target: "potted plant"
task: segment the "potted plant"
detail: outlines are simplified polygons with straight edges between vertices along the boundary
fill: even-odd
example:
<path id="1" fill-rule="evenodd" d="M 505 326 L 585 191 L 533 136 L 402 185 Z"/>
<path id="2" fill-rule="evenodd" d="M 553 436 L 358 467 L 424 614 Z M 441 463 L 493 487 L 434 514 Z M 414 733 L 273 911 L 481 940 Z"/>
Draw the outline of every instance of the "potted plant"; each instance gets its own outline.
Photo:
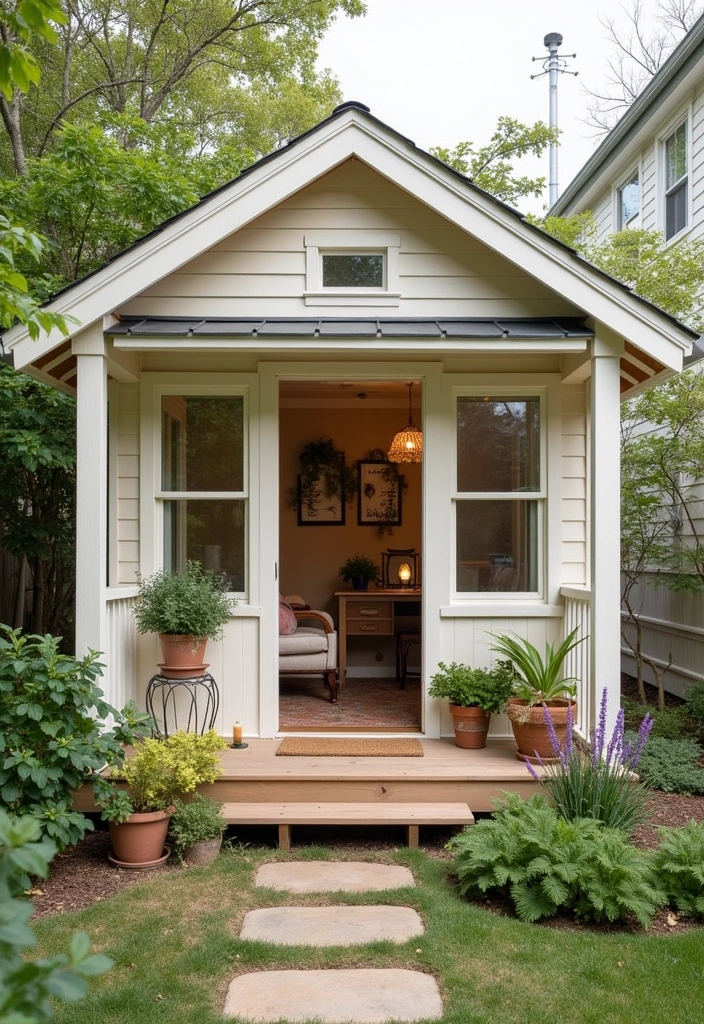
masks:
<path id="1" fill-rule="evenodd" d="M 196 789 L 199 785 L 213 782 L 219 773 L 219 753 L 225 746 L 225 741 L 212 729 L 203 736 L 194 733 L 176 732 L 164 740 L 148 739 L 139 744 L 113 781 L 125 780 L 127 789 L 114 785 L 110 793 L 101 799 L 102 815 L 109 823 L 113 852 L 109 859 L 116 867 L 145 868 L 165 861 L 170 853 L 164 846 L 170 816 L 179 797 Z"/>
<path id="2" fill-rule="evenodd" d="M 231 606 L 226 595 L 224 580 L 217 574 L 205 574 L 199 561 L 189 560 L 181 572 L 172 572 L 162 569 L 145 578 L 138 576 L 139 594 L 133 609 L 136 619 L 137 628 L 140 633 L 157 633 L 161 641 L 164 661 L 159 667 L 163 675 L 181 677 L 200 675 L 209 667 L 204 662 L 205 649 L 208 639 L 217 640 L 222 636 L 222 628 L 229 618 Z"/>
<path id="3" fill-rule="evenodd" d="M 492 669 L 472 668 L 466 665 L 452 662 L 449 666 L 440 661 L 438 670 L 431 678 L 428 694 L 432 697 L 448 699 L 455 733 L 455 744 L 465 749 L 479 749 L 485 747 L 492 712 L 501 712 L 513 692 L 517 677 L 512 665 L 507 661 L 501 661 Z"/>
<path id="4" fill-rule="evenodd" d="M 222 817 L 223 803 L 196 793 L 190 802 L 177 801 L 176 808 L 169 821 L 167 836 L 173 852 L 181 864 L 204 865 L 215 859 L 222 845 L 222 838 L 226 825 Z"/>
<path id="5" fill-rule="evenodd" d="M 378 566 L 372 559 L 364 555 L 358 553 L 347 558 L 338 571 L 339 576 L 346 582 L 351 583 L 354 590 L 366 590 L 369 583 L 377 579 L 379 574 Z"/>
<path id="6" fill-rule="evenodd" d="M 576 719 L 576 678 L 564 676 L 563 667 L 567 655 L 586 638 L 577 638 L 578 629 L 574 629 L 555 650 L 554 644 L 546 643 L 544 656 L 527 640 L 515 635 L 491 634 L 494 641 L 492 649 L 510 660 L 518 675 L 513 697 L 507 701 L 506 714 L 511 722 L 518 749 L 518 758 L 535 763 L 540 759 L 550 760 L 554 754 L 545 715 L 549 714 L 557 739 L 563 745 L 568 722 L 568 707 L 572 707 L 571 718 Z"/>

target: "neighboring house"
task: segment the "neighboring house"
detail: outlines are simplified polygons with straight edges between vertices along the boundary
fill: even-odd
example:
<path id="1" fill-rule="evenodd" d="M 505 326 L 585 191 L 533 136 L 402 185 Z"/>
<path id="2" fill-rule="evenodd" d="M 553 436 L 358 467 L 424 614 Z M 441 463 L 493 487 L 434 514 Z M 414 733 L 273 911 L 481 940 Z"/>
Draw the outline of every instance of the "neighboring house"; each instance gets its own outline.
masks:
<path id="1" fill-rule="evenodd" d="M 137 637 L 131 613 L 135 576 L 194 557 L 227 576 L 239 600 L 221 643 L 211 645 L 207 656 L 223 694 L 219 726 L 224 733 L 239 719 L 248 735 L 275 736 L 278 729 L 278 591 L 297 593 L 336 612 L 337 569 L 348 555 L 360 550 L 377 558 L 385 547 L 416 547 L 422 554 L 422 675 L 427 682 L 440 660 L 485 665 L 491 661 L 489 632 L 513 630 L 540 646 L 577 625 L 588 638 L 569 666 L 580 679 L 579 729 L 587 733 L 603 686 L 608 688 L 614 715 L 619 691 L 619 412 L 621 396 L 680 370 L 696 336 L 372 116 L 358 103 L 345 103 L 327 119 L 54 298 L 49 308 L 74 316 L 80 324 L 69 341 L 56 332 L 35 342 L 18 326 L 3 338 L 17 368 L 76 394 L 78 403 L 77 648 L 106 651 L 106 694 L 114 704 L 132 696 L 141 704 L 158 656 L 155 637 Z M 304 442 L 331 436 L 352 462 L 388 445 L 406 419 L 406 382 L 414 382 L 415 418 L 425 437 L 422 466 L 409 466 L 401 525 L 390 539 L 358 523 L 351 510 L 341 525 L 300 525 L 288 501 Z M 361 632 L 349 656 L 350 700 L 356 675 L 372 674 L 389 662 L 389 651 Z M 429 738 L 452 734 L 442 703 L 423 699 L 423 732 Z M 494 734 L 507 732 L 500 717 Z"/>
<path id="2" fill-rule="evenodd" d="M 608 234 L 633 227 L 661 231 L 670 243 L 704 238 L 704 16 L 700 18 L 578 173 L 549 213 L 565 217 L 591 210 L 599 240 L 603 240 Z M 651 586 L 653 574 L 648 574 L 633 596 L 633 607 L 642 609 L 644 653 L 666 672 L 665 683 L 672 690 L 682 695 L 690 684 L 704 677 L 704 596 L 692 593 L 673 593 L 664 586 Z M 625 643 L 623 649 L 623 669 L 635 675 L 635 663 Z M 690 365 L 704 356 L 699 345 L 684 365 Z M 634 386 L 639 385 L 638 373 L 625 371 Z M 653 680 L 652 670 L 645 665 L 645 678 Z M 686 523 L 681 541 L 687 543 Z"/>

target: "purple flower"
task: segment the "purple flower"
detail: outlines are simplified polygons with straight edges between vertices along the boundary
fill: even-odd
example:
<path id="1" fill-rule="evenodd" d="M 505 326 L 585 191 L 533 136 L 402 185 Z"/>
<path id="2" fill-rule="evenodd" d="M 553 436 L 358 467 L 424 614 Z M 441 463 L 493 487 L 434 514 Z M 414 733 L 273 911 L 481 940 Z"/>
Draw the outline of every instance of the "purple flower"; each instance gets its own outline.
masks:
<path id="1" fill-rule="evenodd" d="M 622 763 L 624 734 L 625 714 L 624 709 L 619 709 L 613 732 L 607 748 L 606 759 L 607 764 Z"/>
<path id="2" fill-rule="evenodd" d="M 603 756 L 606 728 L 607 703 L 608 693 L 607 688 L 603 688 L 600 706 L 600 710 L 598 724 L 592 735 L 591 753 L 592 761 L 592 765 L 596 766 Z"/>
<path id="3" fill-rule="evenodd" d="M 529 761 L 525 760 L 525 764 L 529 772 L 537 782 L 541 783 L 543 781 L 540 775 L 537 771 L 533 764 Z"/>
<path id="4" fill-rule="evenodd" d="M 637 739 L 634 748 L 628 751 L 628 758 L 624 750 L 623 764 L 628 766 L 631 770 L 635 770 L 637 766 L 648 738 L 654 722 L 652 716 L 648 713 L 643 719 L 640 726 Z"/>

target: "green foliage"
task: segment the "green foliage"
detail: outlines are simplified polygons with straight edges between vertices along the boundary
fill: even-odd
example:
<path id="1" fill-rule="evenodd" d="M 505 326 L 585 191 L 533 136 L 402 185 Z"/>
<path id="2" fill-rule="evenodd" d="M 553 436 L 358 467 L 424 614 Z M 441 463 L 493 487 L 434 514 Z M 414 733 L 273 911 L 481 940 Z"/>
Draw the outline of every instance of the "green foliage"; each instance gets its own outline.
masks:
<path id="1" fill-rule="evenodd" d="M 569 910 L 583 920 L 614 921 L 634 916 L 645 928 L 664 899 L 653 881 L 646 856 L 630 845 L 622 832 L 604 828 L 600 822 L 587 819 L 565 820 L 538 794 L 524 802 L 517 794 L 507 794 L 505 800 L 497 806 L 493 820 L 481 821 L 449 841 L 448 847 L 455 855 L 461 893 L 477 898 L 487 894 L 510 897 L 519 918 L 524 921 L 534 921 Z"/>
<path id="2" fill-rule="evenodd" d="M 291 507 L 298 508 L 316 500 L 322 495 L 326 498 L 336 498 L 347 505 L 353 501 L 357 490 L 357 468 L 345 464 L 344 453 L 340 451 L 333 440 L 321 438 L 307 443 L 300 452 L 300 487 L 292 489 L 289 493 L 289 503 Z"/>
<path id="3" fill-rule="evenodd" d="M 656 737 L 650 740 L 640 760 L 639 773 L 647 785 L 654 789 L 683 794 L 704 794 L 704 770 L 697 765 L 702 752 L 695 739 L 684 739 L 676 740 Z"/>
<path id="4" fill-rule="evenodd" d="M 32 85 L 37 85 L 41 74 L 37 61 L 29 46 L 36 38 L 42 38 L 51 43 L 56 43 L 58 39 L 54 26 L 66 24 L 67 19 L 59 3 L 54 0 L 19 0 L 13 7 L 3 3 L 0 9 L 0 89 L 6 101 L 12 101 L 14 89 L 27 93 Z"/>
<path id="5" fill-rule="evenodd" d="M 687 691 L 685 696 L 686 704 L 686 712 L 696 724 L 700 737 L 704 736 L 704 683 L 698 683 L 691 686 Z"/>
<path id="6" fill-rule="evenodd" d="M 220 838 L 226 826 L 222 816 L 224 804 L 196 793 L 191 801 L 187 803 L 177 801 L 176 810 L 169 820 L 168 836 L 171 847 L 180 863 L 183 863 L 184 850 L 195 842 Z"/>
<path id="7" fill-rule="evenodd" d="M 379 572 L 378 565 L 370 558 L 360 553 L 356 553 L 355 555 L 348 557 L 340 567 L 337 574 L 346 582 L 352 582 L 356 580 L 363 580 L 370 582 L 378 578 Z"/>
<path id="8" fill-rule="evenodd" d="M 500 713 L 508 699 L 514 692 L 517 676 L 510 662 L 500 660 L 493 669 L 473 669 L 466 665 L 452 662 L 449 666 L 442 662 L 438 665 L 439 670 L 431 678 L 428 695 L 437 698 L 445 698 L 452 704 L 465 707 L 476 706 L 489 712 Z"/>
<path id="9" fill-rule="evenodd" d="M 220 772 L 219 755 L 226 742 L 212 729 L 204 735 L 179 731 L 162 740 L 151 738 L 143 741 L 121 767 L 113 770 L 113 777 L 124 778 L 129 787 L 129 794 L 111 785 L 100 801 L 104 818 L 115 821 L 125 821 L 131 813 L 164 810 L 174 805 L 180 795 L 192 792 L 201 784 L 212 783 Z"/>
<path id="10" fill-rule="evenodd" d="M 45 253 L 44 241 L 39 235 L 12 221 L 4 214 L 0 214 L 0 328 L 9 328 L 17 321 L 25 325 L 31 337 L 36 340 L 42 331 L 49 331 L 56 326 L 64 335 L 68 334 L 68 323 L 75 320 L 42 309 L 35 295 L 30 293 L 30 286 L 24 272 L 20 272 L 19 264 L 24 258 L 24 263 L 36 269 Z"/>
<path id="11" fill-rule="evenodd" d="M 650 736 L 668 739 L 682 739 L 691 736 L 696 728 L 692 715 L 686 705 L 661 709 L 624 698 L 621 703 L 625 713 L 625 725 L 628 730 L 637 731 L 646 713 L 652 717 L 653 723 Z"/>
<path id="12" fill-rule="evenodd" d="M 112 967 L 114 961 L 103 955 L 89 955 L 90 941 L 85 932 L 73 935 L 68 955 L 62 953 L 36 960 L 27 959 L 23 951 L 36 945 L 36 937 L 28 923 L 33 911 L 32 903 L 19 895 L 27 885 L 27 875 L 45 878 L 56 849 L 52 842 L 40 838 L 41 830 L 36 818 L 26 816 L 15 818 L 0 809 L 0 1020 L 5 1024 L 38 1024 L 53 1019 L 52 999 L 67 1002 L 77 1002 L 87 991 L 86 977 L 103 974 Z"/>
<path id="13" fill-rule="evenodd" d="M 472 180 L 474 184 L 507 203 L 515 205 L 526 196 L 541 196 L 545 186 L 545 178 L 518 177 L 514 175 L 514 161 L 526 155 L 540 156 L 558 137 L 558 132 L 539 121 L 529 126 L 504 115 L 498 118 L 497 125 L 487 145 L 476 149 L 472 142 L 461 142 L 452 150 L 442 147 L 434 147 L 429 151 L 435 156 Z"/>
<path id="14" fill-rule="evenodd" d="M 91 783 L 97 799 L 113 786 L 97 774 L 106 765 L 118 766 L 124 762 L 124 744 L 132 743 L 147 731 L 148 716 L 138 712 L 132 701 L 120 713 L 104 701 L 102 692 L 95 683 L 102 669 L 95 651 L 80 660 L 58 653 L 58 638 L 23 634 L 0 625 L 0 797 L 6 809 L 14 815 L 32 815 L 38 822 L 42 832 L 60 849 L 77 842 L 93 824 L 73 807 L 72 793 L 86 781 Z M 111 729 L 104 729 L 104 721 L 112 714 L 115 724 Z"/>
<path id="15" fill-rule="evenodd" d="M 204 573 L 201 564 L 190 559 L 182 571 L 172 573 L 165 569 L 159 570 L 147 578 L 138 576 L 139 591 L 138 600 L 133 609 L 139 633 L 160 633 L 172 635 L 188 635 L 216 640 L 222 636 L 222 628 L 229 618 L 232 605 L 225 592 L 223 579 L 217 575 Z"/>
<path id="16" fill-rule="evenodd" d="M 692 821 L 682 828 L 662 828 L 660 842 L 657 849 L 654 853 L 652 865 L 660 886 L 665 893 L 669 903 L 685 916 L 704 916 L 704 823 Z"/>
<path id="17" fill-rule="evenodd" d="M 526 639 L 516 635 L 490 634 L 494 642 L 490 648 L 511 661 L 519 676 L 515 689 L 515 696 L 528 702 L 529 707 L 559 698 L 575 696 L 577 680 L 573 677 L 565 677 L 562 671 L 564 662 L 569 652 L 587 638 L 577 638 L 578 629 L 574 629 L 555 650 L 553 643 L 546 643 L 544 656 Z"/>

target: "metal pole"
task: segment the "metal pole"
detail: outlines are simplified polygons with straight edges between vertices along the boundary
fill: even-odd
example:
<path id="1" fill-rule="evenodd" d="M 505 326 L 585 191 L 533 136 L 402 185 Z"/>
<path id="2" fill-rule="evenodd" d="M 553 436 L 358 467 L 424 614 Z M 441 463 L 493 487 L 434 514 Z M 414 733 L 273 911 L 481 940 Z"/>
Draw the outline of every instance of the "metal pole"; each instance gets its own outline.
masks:
<path id="1" fill-rule="evenodd" d="M 557 51 L 563 40 L 562 34 L 556 33 L 550 33 L 544 37 L 544 44 L 549 50 L 548 66 L 549 82 L 549 126 L 553 129 L 557 129 L 558 121 L 558 79 L 559 63 Z M 551 142 L 550 150 L 549 204 L 551 208 L 558 199 L 558 148 L 556 142 Z"/>

